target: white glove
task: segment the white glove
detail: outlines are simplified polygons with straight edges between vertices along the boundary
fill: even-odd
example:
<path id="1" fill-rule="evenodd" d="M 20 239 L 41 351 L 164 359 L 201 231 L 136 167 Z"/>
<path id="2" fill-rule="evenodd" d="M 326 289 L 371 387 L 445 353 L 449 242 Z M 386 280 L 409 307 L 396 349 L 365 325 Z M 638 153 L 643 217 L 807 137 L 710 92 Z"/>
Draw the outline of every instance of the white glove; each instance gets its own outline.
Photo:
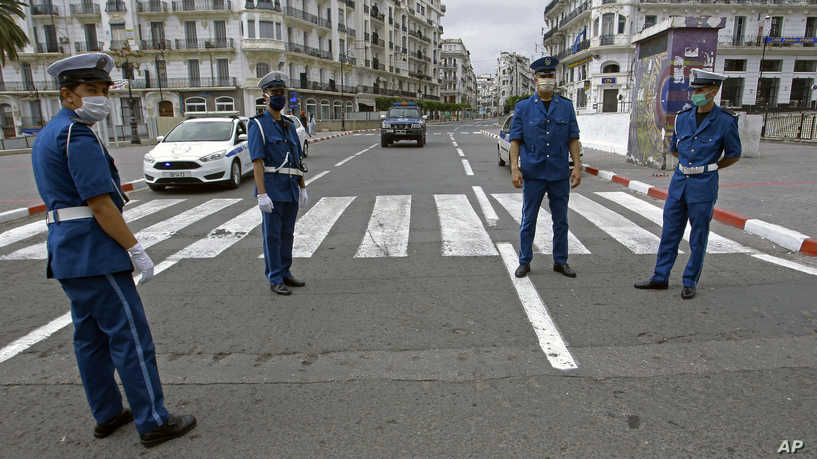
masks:
<path id="1" fill-rule="evenodd" d="M 309 199 L 306 187 L 302 188 L 300 188 L 299 197 L 299 207 L 304 208 L 308 205 L 309 201 Z"/>
<path id="2" fill-rule="evenodd" d="M 272 213 L 274 208 L 273 203 L 268 194 L 265 193 L 257 195 L 258 205 L 261 211 L 267 213 Z"/>
<path id="3" fill-rule="evenodd" d="M 151 280 L 154 274 L 154 264 L 139 242 L 138 241 L 135 245 L 127 250 L 131 257 L 135 268 L 142 274 L 137 285 L 141 285 Z"/>

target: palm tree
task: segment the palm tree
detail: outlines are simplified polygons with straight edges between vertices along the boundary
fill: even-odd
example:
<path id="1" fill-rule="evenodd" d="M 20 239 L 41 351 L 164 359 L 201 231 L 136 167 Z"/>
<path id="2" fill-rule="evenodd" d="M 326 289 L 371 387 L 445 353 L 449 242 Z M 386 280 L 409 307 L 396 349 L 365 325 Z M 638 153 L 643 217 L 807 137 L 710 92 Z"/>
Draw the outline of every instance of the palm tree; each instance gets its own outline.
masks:
<path id="1" fill-rule="evenodd" d="M 5 66 L 7 56 L 11 60 L 17 60 L 18 56 L 18 49 L 29 43 L 29 39 L 26 35 L 25 31 L 20 28 L 15 21 L 14 17 L 15 15 L 21 18 L 25 18 L 23 8 L 27 3 L 17 0 L 0 0 L 0 62 Z"/>

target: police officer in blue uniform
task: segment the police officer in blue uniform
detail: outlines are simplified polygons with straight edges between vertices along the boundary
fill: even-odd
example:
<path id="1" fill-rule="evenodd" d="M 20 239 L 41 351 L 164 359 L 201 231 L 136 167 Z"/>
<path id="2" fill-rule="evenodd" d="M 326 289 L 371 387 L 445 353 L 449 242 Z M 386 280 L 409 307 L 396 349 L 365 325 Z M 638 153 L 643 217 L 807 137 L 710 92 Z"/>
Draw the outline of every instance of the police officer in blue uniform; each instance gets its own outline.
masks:
<path id="1" fill-rule="evenodd" d="M 579 131 L 574 108 L 571 101 L 554 93 L 556 84 L 555 71 L 559 61 L 556 57 L 548 56 L 535 61 L 529 66 L 534 70 L 537 89 L 536 94 L 516 104 L 510 131 L 510 160 L 512 180 L 515 187 L 523 189 L 523 213 L 520 231 L 519 265 L 515 272 L 516 277 L 525 277 L 529 271 L 533 253 L 532 248 L 538 214 L 544 195 L 547 194 L 553 222 L 553 270 L 568 277 L 575 278 L 577 273 L 567 264 L 568 250 L 568 227 L 567 212 L 570 189 L 580 185 L 582 170 L 580 155 Z M 569 157 L 573 159 L 575 166 L 571 173 Z"/>
<path id="2" fill-rule="evenodd" d="M 638 289 L 667 289 L 669 275 L 677 256 L 678 248 L 688 220 L 691 226 L 690 241 L 691 254 L 683 275 L 682 299 L 692 299 L 696 294 L 696 287 L 701 275 L 714 206 L 717 199 L 719 178 L 718 171 L 739 161 L 741 150 L 736 114 L 715 105 L 714 98 L 726 76 L 699 69 L 693 69 L 691 86 L 693 107 L 678 112 L 669 151 L 678 158 L 678 165 L 672 177 L 664 209 L 662 234 L 654 273 L 650 280 L 633 284 Z"/>
<path id="3" fill-rule="evenodd" d="M 299 207 L 305 207 L 308 203 L 308 196 L 304 179 L 304 170 L 301 160 L 303 154 L 295 126 L 282 113 L 286 100 L 287 77 L 283 72 L 273 71 L 264 76 L 258 83 L 268 107 L 263 113 L 252 118 L 248 127 L 248 144 L 253 165 L 257 199 L 262 215 L 262 227 L 265 267 L 265 273 L 272 291 L 280 295 L 291 295 L 289 287 L 302 287 L 306 283 L 295 278 L 291 272 L 293 243 L 295 223 Z"/>
<path id="4" fill-rule="evenodd" d="M 106 118 L 111 108 L 107 93 L 112 82 L 109 73 L 114 64 L 110 56 L 101 52 L 73 56 L 56 62 L 48 68 L 48 73 L 58 79 L 62 109 L 39 133 L 32 149 L 33 170 L 38 190 L 47 208 L 47 278 L 57 278 L 70 301 L 74 332 L 74 345 L 79 371 L 96 425 L 94 435 L 99 439 L 107 436 L 134 419 L 143 444 L 149 447 L 185 434 L 196 425 L 194 416 L 173 416 L 166 411 L 156 362 L 154 345 L 145 314 L 132 274 L 135 265 L 141 272 L 140 285 L 153 277 L 153 263 L 124 221 L 121 211 L 128 199 L 121 190 L 120 179 L 114 161 L 92 129 L 93 124 Z M 114 371 L 120 376 L 130 408 L 124 410 Z"/>

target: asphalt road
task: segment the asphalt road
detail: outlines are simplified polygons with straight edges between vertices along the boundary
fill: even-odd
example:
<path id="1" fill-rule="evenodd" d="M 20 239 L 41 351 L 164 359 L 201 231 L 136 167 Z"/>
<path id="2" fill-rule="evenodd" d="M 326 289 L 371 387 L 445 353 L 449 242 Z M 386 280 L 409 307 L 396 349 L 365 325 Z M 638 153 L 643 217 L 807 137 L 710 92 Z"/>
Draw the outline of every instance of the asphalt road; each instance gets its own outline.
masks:
<path id="1" fill-rule="evenodd" d="M 506 167 L 497 166 L 495 142 L 478 133 L 485 121 L 430 127 L 428 143 L 422 150 L 407 142 L 381 149 L 377 135 L 353 135 L 313 145 L 309 159 L 311 204 L 301 212 L 293 273 L 308 283 L 288 298 L 272 295 L 264 278 L 260 233 L 250 177 L 239 189 L 173 189 L 159 194 L 143 188 L 130 194 L 131 227 L 152 239 L 148 252 L 162 271 L 141 290 L 156 346 L 168 410 L 197 415 L 200 425 L 187 437 L 144 451 L 132 424 L 103 441 L 92 438 L 93 423 L 77 373 L 69 323 L 19 353 L 8 345 L 68 312 L 68 303 L 57 282 L 46 280 L 37 218 L 0 225 L 0 271 L 3 319 L 0 323 L 0 390 L 0 456 L 15 457 L 305 457 L 309 456 L 772 457 L 783 440 L 803 440 L 802 456 L 817 456 L 817 396 L 813 390 L 817 371 L 817 264 L 728 226 L 712 222 L 721 253 L 709 253 L 696 299 L 682 301 L 680 276 L 690 250 L 684 241 L 668 292 L 635 291 L 631 283 L 651 275 L 660 226 L 652 220 L 660 202 L 589 175 L 571 197 L 570 228 L 575 237 L 569 262 L 579 276 L 571 280 L 553 272 L 549 254 L 536 254 L 528 281 L 514 281 L 510 275 L 518 248 L 517 198 Z M 27 223 L 33 223 L 30 237 L 13 239 Z M 796 262 L 794 270 L 767 260 Z"/>

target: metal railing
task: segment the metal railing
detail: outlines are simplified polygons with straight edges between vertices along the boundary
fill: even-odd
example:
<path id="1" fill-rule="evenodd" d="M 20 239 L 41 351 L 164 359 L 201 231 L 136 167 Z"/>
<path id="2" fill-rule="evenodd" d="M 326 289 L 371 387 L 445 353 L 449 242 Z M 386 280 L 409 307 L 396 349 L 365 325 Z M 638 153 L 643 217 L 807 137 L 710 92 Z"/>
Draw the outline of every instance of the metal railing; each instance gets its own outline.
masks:
<path id="1" fill-rule="evenodd" d="M 318 16 L 290 6 L 287 6 L 285 12 L 286 15 L 291 17 L 315 24 L 315 25 L 319 25 L 319 20 Z"/>
<path id="2" fill-rule="evenodd" d="M 183 0 L 172 2 L 172 7 L 174 12 L 187 11 L 214 11 L 231 10 L 231 4 L 230 0 Z"/>
<path id="3" fill-rule="evenodd" d="M 765 119 L 763 132 L 765 138 L 817 141 L 817 111 L 810 112 L 790 113 L 769 113 L 765 115 Z"/>
<path id="4" fill-rule="evenodd" d="M 589 11 L 591 4 L 588 0 L 586 2 L 580 5 L 570 12 L 559 22 L 558 27 L 560 28 L 564 26 L 584 12 Z"/>
<path id="5" fill-rule="evenodd" d="M 170 5 L 166 2 L 149 1 L 149 2 L 136 2 L 137 12 L 165 12 L 165 13 L 170 11 Z"/>
<path id="6" fill-rule="evenodd" d="M 385 43 L 383 39 L 381 39 L 376 36 L 372 36 L 371 41 L 372 44 L 379 47 L 385 47 Z"/>
<path id="7" fill-rule="evenodd" d="M 52 15 L 59 16 L 60 14 L 58 7 L 50 3 L 43 3 L 39 4 L 31 4 L 31 14 L 36 16 L 37 15 Z"/>
<path id="8" fill-rule="evenodd" d="M 601 35 L 600 38 L 600 46 L 608 45 L 612 45 L 615 44 L 615 35 Z"/>
<path id="9" fill-rule="evenodd" d="M 168 50 L 172 49 L 172 41 L 168 39 L 161 40 L 140 40 L 140 50 Z"/>
<path id="10" fill-rule="evenodd" d="M 221 77 L 217 75 L 212 77 L 186 78 L 161 78 L 161 88 L 175 89 L 186 88 L 190 87 L 195 88 L 222 87 L 238 87 L 237 79 L 234 77 Z M 159 80 L 155 76 L 148 79 L 136 79 L 130 80 L 131 88 L 136 89 L 159 88 Z"/>
<path id="11" fill-rule="evenodd" d="M 111 40 L 109 47 L 110 50 L 120 50 L 129 47 L 128 41 L 126 40 Z"/>
<path id="12" fill-rule="evenodd" d="M 252 0 L 247 0 L 245 4 L 245 9 L 259 9 L 275 11 L 281 12 L 283 11 L 279 0 L 271 1 L 262 1 L 260 0 L 255 2 Z"/>
<path id="13" fill-rule="evenodd" d="M 103 50 L 102 42 L 98 41 L 95 43 L 90 43 L 82 42 L 76 41 L 78 42 L 74 42 L 74 48 L 75 52 L 79 53 L 88 52 L 98 52 Z"/>
<path id="14" fill-rule="evenodd" d="M 294 52 L 324 59 L 332 60 L 332 56 L 329 51 L 311 47 L 296 43 L 292 43 L 288 42 L 286 45 L 286 50 L 289 52 Z"/>
<path id="15" fill-rule="evenodd" d="M 34 46 L 37 53 L 55 53 L 64 54 L 66 49 L 61 45 L 53 44 L 46 44 L 38 43 Z"/>
<path id="16" fill-rule="evenodd" d="M 99 4 L 89 4 L 81 3 L 79 4 L 73 4 L 69 5 L 69 10 L 72 15 L 101 15 L 101 10 Z"/>
<path id="17" fill-rule="evenodd" d="M 371 18 L 377 20 L 381 22 L 385 22 L 385 16 L 383 13 L 379 13 L 374 10 L 372 10 L 371 13 Z"/>
<path id="18" fill-rule="evenodd" d="M 338 32 L 343 33 L 345 33 L 346 32 L 346 28 L 345 24 L 341 23 L 340 22 L 337 26 Z"/>
<path id="19" fill-rule="evenodd" d="M 121 0 L 110 0 L 106 2 L 105 12 L 126 12 L 127 10 L 126 6 L 126 2 Z"/>
<path id="20" fill-rule="evenodd" d="M 10 81 L 0 82 L 0 91 L 16 91 L 57 90 L 58 88 L 56 81 L 50 80 L 46 80 L 44 81 Z"/>
<path id="21" fill-rule="evenodd" d="M 179 39 L 175 39 L 175 49 L 180 50 L 211 49 L 234 49 L 234 38 L 222 38 L 220 39 L 199 40 Z"/>
<path id="22" fill-rule="evenodd" d="M 409 35 L 414 37 L 425 42 L 430 43 L 430 38 L 422 35 L 422 33 L 418 30 L 409 30 L 408 33 Z"/>

